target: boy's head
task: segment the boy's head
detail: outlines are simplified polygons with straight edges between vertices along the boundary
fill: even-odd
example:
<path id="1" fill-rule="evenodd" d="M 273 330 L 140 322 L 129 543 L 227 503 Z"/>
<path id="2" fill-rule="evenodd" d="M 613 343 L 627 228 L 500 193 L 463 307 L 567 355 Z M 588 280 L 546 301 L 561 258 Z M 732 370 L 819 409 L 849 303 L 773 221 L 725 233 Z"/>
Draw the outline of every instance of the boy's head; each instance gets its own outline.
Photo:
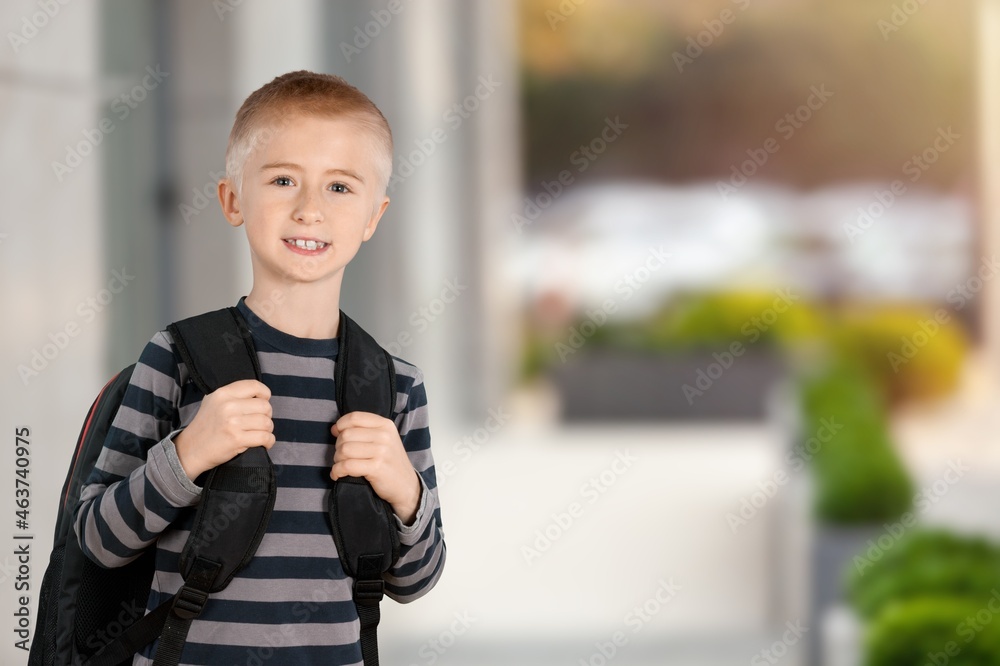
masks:
<path id="1" fill-rule="evenodd" d="M 392 135 L 388 123 L 376 105 L 362 92 L 338 76 L 299 70 L 279 76 L 252 93 L 244 102 L 238 111 L 230 135 L 225 158 L 227 176 L 239 195 L 242 190 L 246 163 L 256 149 L 267 142 L 279 128 L 297 115 L 312 115 L 321 117 L 350 119 L 355 122 L 370 140 L 370 156 L 378 175 L 376 195 L 384 197 L 391 174 L 393 147 Z"/>
<path id="2" fill-rule="evenodd" d="M 250 248 L 255 283 L 304 282 L 328 284 L 327 277 L 339 283 L 344 268 L 355 255 L 361 243 L 370 239 L 390 200 L 385 193 L 392 169 L 392 138 L 388 124 L 379 110 L 365 95 L 339 77 L 298 70 L 276 78 L 248 97 L 237 113 L 226 154 L 226 177 L 218 181 L 218 197 L 228 223 L 235 227 L 245 225 Z"/>

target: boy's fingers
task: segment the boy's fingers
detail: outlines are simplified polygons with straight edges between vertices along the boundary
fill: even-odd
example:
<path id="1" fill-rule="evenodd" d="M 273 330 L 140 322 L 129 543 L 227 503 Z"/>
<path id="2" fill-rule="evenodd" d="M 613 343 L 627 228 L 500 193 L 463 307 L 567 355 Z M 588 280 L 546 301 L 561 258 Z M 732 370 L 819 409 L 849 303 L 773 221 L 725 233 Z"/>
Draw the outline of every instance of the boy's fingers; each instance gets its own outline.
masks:
<path id="1" fill-rule="evenodd" d="M 331 469 L 330 475 L 332 479 L 338 479 L 347 476 L 361 477 L 365 476 L 368 466 L 367 461 L 359 459 L 348 459 L 334 464 Z"/>
<path id="2" fill-rule="evenodd" d="M 345 460 L 354 459 L 370 459 L 374 457 L 375 451 L 374 447 L 368 446 L 366 442 L 360 442 L 356 441 L 346 443 L 336 448 L 333 459 L 335 463 Z"/>
<path id="3" fill-rule="evenodd" d="M 260 381 L 253 379 L 237 380 L 220 388 L 217 391 L 224 391 L 226 396 L 233 398 L 249 398 L 258 397 L 266 400 L 270 399 L 271 395 L 270 389 Z"/>
<path id="4" fill-rule="evenodd" d="M 275 436 L 270 432 L 256 430 L 258 431 L 250 431 L 244 435 L 246 438 L 243 443 L 248 447 L 255 446 L 263 446 L 266 448 L 270 448 L 275 442 Z"/>
<path id="5" fill-rule="evenodd" d="M 263 414 L 270 417 L 272 413 L 272 407 L 269 401 L 257 398 L 245 398 L 232 401 L 238 412 L 244 414 Z"/>
<path id="6" fill-rule="evenodd" d="M 356 427 L 342 430 L 333 430 L 337 440 L 335 445 L 338 449 L 351 442 L 356 442 L 367 443 L 374 442 L 376 434 L 374 430 Z"/>
<path id="7" fill-rule="evenodd" d="M 354 411 L 340 417 L 335 423 L 339 430 L 343 430 L 348 427 L 378 427 L 387 419 L 377 414 L 370 412 Z"/>
<path id="8" fill-rule="evenodd" d="M 246 414 L 241 422 L 242 427 L 246 430 L 251 431 L 273 432 L 273 422 L 268 416 L 258 413 L 253 414 Z"/>

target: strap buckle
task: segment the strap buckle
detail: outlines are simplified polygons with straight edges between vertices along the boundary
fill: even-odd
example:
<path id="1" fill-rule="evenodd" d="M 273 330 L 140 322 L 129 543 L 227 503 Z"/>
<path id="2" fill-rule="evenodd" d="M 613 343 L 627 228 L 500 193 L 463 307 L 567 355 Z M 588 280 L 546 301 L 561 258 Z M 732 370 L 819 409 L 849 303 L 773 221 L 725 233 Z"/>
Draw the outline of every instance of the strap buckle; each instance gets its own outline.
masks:
<path id="1" fill-rule="evenodd" d="M 196 589 L 185 584 L 180 590 L 172 608 L 172 612 L 182 619 L 192 619 L 200 615 L 209 596 L 208 592 Z"/>
<path id="2" fill-rule="evenodd" d="M 358 604 L 369 606 L 378 606 L 384 595 L 384 581 L 380 578 L 376 579 L 365 579 L 367 580 L 356 579 L 353 588 L 354 601 Z"/>

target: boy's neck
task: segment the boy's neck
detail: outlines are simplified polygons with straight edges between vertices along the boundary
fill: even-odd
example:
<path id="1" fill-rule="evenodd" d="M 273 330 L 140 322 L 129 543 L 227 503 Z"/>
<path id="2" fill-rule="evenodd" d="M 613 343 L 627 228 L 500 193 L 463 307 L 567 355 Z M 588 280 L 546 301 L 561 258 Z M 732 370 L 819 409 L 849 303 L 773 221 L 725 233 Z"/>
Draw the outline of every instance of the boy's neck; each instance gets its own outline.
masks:
<path id="1" fill-rule="evenodd" d="M 313 339 L 327 339 L 337 337 L 339 321 L 339 290 L 294 289 L 280 288 L 260 290 L 255 285 L 245 299 L 246 306 L 270 326 L 295 337 Z"/>

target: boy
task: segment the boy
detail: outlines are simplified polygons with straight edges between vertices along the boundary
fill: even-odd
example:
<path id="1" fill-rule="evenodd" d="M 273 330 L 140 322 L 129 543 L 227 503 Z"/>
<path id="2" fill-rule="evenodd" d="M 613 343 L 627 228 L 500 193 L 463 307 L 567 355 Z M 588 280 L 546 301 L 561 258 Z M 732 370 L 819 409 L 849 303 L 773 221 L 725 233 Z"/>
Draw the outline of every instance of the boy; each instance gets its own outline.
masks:
<path id="1" fill-rule="evenodd" d="M 254 558 L 223 591 L 210 596 L 201 615 L 192 622 L 179 663 L 204 665 L 257 664 L 301 666 L 362 663 L 358 618 L 352 598 L 352 583 L 341 567 L 325 513 L 331 478 L 363 475 L 394 510 L 400 541 L 400 559 L 385 576 L 386 595 L 402 603 L 414 600 L 436 585 L 446 559 L 421 370 L 394 356 L 397 396 L 391 420 L 366 411 L 340 415 L 333 398 L 341 283 L 345 266 L 373 233 L 390 200 L 385 194 L 392 167 L 392 137 L 383 115 L 365 95 L 338 77 L 300 71 L 279 76 L 249 96 L 237 113 L 226 154 L 226 177 L 218 183 L 219 200 L 228 223 L 246 228 L 253 269 L 253 288 L 237 305 L 250 327 L 263 379 L 235 381 L 205 396 L 190 379 L 168 330 L 158 331 L 142 351 L 105 445 L 75 509 L 75 527 L 85 554 L 103 567 L 123 566 L 156 542 L 156 571 L 146 612 L 172 596 L 183 583 L 177 565 L 200 497 L 202 474 L 254 445 L 267 448 L 276 470 L 277 494 L 269 525 Z M 137 653 L 132 664 L 152 664 L 158 640 Z"/>

